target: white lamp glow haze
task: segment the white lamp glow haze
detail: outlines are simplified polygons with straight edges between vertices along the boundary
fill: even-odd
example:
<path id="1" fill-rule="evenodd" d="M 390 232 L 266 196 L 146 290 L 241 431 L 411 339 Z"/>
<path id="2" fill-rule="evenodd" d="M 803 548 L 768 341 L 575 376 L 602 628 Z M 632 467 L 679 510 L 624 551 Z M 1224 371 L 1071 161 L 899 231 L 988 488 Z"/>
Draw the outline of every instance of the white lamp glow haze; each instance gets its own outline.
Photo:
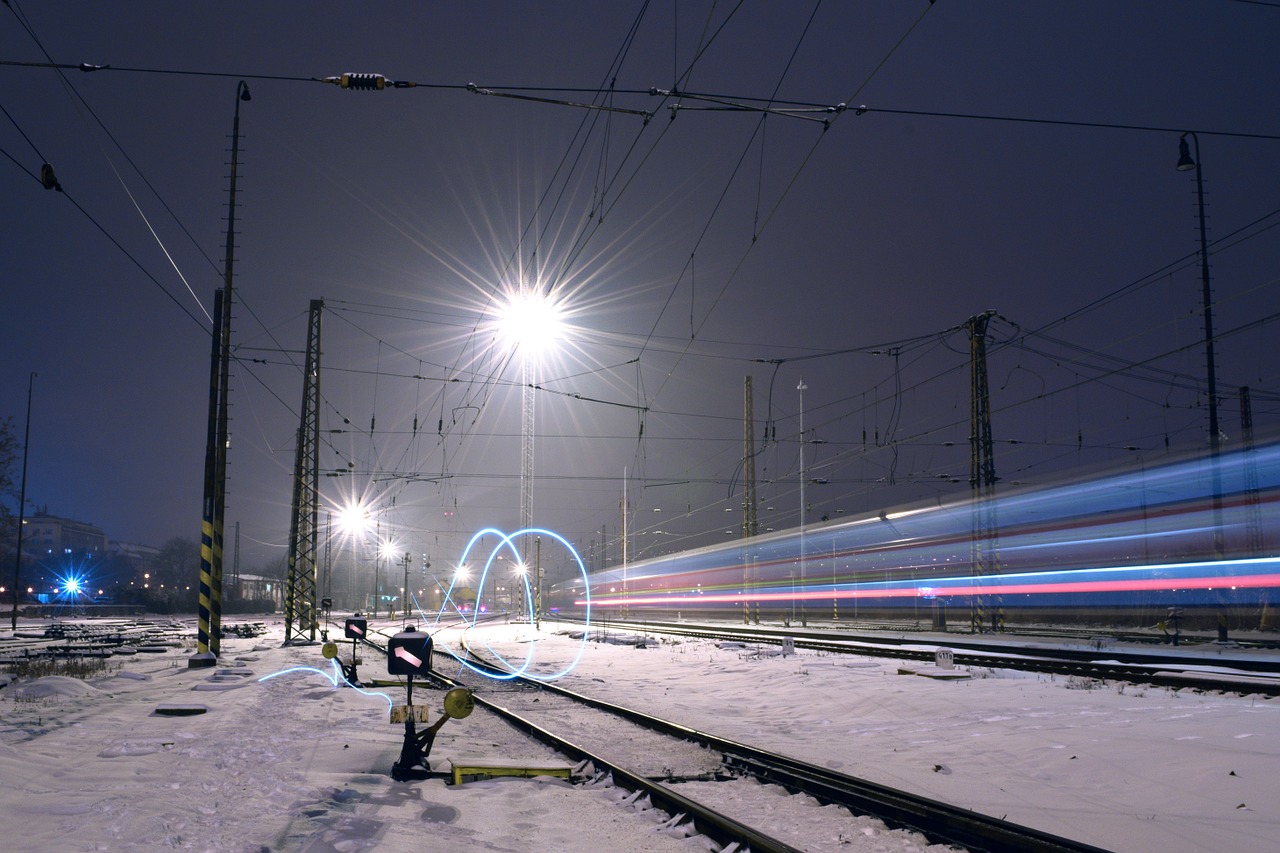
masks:
<path id="1" fill-rule="evenodd" d="M 352 536 L 358 536 L 367 532 L 371 529 L 371 520 L 369 508 L 361 503 L 349 503 L 338 508 L 334 514 L 334 520 L 339 532 Z"/>
<path id="2" fill-rule="evenodd" d="M 551 349 L 564 336 L 564 314 L 556 300 L 549 295 L 534 291 L 522 290 L 508 295 L 507 301 L 498 308 L 496 325 L 501 338 L 524 355 L 537 356 Z"/>

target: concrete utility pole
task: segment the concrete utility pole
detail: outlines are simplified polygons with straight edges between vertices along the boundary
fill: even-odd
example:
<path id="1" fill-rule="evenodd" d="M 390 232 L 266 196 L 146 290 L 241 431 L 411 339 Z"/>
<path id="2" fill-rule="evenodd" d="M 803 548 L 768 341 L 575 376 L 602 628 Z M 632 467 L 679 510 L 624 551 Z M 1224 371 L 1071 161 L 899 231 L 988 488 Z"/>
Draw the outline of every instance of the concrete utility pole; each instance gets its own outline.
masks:
<path id="1" fill-rule="evenodd" d="M 624 467 L 622 496 L 621 501 L 621 524 L 622 588 L 623 603 L 619 610 L 620 616 L 624 619 L 628 617 L 628 609 L 626 601 L 627 590 L 629 552 L 628 548 L 629 530 L 629 510 L 627 489 L 628 483 L 628 469 Z"/>
<path id="2" fill-rule="evenodd" d="M 742 536 L 744 540 L 751 540 L 758 532 L 754 428 L 752 377 L 746 375 L 744 386 L 744 495 Z M 749 543 L 743 554 L 744 573 L 743 586 L 744 590 L 743 623 L 759 623 L 759 603 L 753 599 L 756 583 L 754 563 L 749 551 Z"/>
<path id="3" fill-rule="evenodd" d="M 800 544 L 799 570 L 800 574 L 800 592 L 804 596 L 806 579 L 805 528 L 806 518 L 805 479 L 805 455 L 804 410 L 803 395 L 807 387 L 802 378 L 797 387 L 799 394 L 799 420 L 800 442 L 799 448 L 800 509 L 800 522 L 799 526 Z M 802 626 L 807 626 L 807 620 L 805 604 L 801 602 L 800 619 Z"/>
<path id="4" fill-rule="evenodd" d="M 403 625 L 407 626 L 407 622 L 409 611 L 409 602 L 410 598 L 409 585 L 409 570 L 412 557 L 411 552 L 406 552 L 404 556 L 404 585 L 402 589 L 402 597 Z"/>
<path id="5" fill-rule="evenodd" d="M 1256 456 L 1251 405 L 1251 395 L 1249 386 L 1241 386 L 1239 390 L 1240 406 L 1241 437 L 1244 456 L 1246 549 L 1249 557 L 1263 557 L 1265 550 L 1260 497 L 1258 486 Z"/>
<path id="6" fill-rule="evenodd" d="M 199 581 L 197 654 L 189 662 L 190 667 L 211 666 L 216 663 L 217 648 L 211 641 L 211 621 L 213 590 L 213 573 L 220 556 L 216 547 L 216 503 L 218 398 L 221 331 L 223 306 L 222 289 L 217 289 L 215 297 L 214 308 L 209 399 L 202 509 L 201 540 L 201 561 Z"/>
<path id="7" fill-rule="evenodd" d="M 220 626 L 222 607 L 222 589 L 227 450 L 229 435 L 229 375 L 234 266 L 236 198 L 238 163 L 240 104 L 251 99 L 247 84 L 241 80 L 237 86 L 233 124 L 228 211 L 224 266 L 224 286 L 216 292 L 209 411 L 210 425 L 207 439 L 201 545 L 201 569 L 199 581 L 199 608 L 197 655 L 189 662 L 189 666 L 208 666 L 214 663 L 220 650 Z"/>
<path id="8" fill-rule="evenodd" d="M 37 374 L 31 371 L 29 378 L 28 400 L 23 447 L 23 461 L 20 490 L 18 527 L 16 535 L 16 546 L 13 591 L 14 604 L 11 619 L 11 629 L 16 630 L 20 598 L 20 580 L 22 547 L 25 519 L 25 497 L 30 428 L 33 382 Z"/>
<path id="9" fill-rule="evenodd" d="M 1201 278 L 1208 404 L 1210 461 L 1214 523 L 1213 537 L 1215 558 L 1221 560 L 1225 555 L 1221 474 L 1219 469 L 1221 436 L 1219 420 L 1214 337 L 1205 209 L 1201 162 L 1197 134 L 1189 130 L 1180 137 L 1180 154 L 1176 169 L 1180 171 L 1195 170 L 1198 208 Z M 1194 143 L 1195 154 L 1193 159 L 1186 140 L 1189 135 Z"/>
<path id="10" fill-rule="evenodd" d="M 543 573 L 540 556 L 541 548 L 541 536 L 535 536 L 535 563 L 534 567 L 535 575 L 535 593 L 534 614 L 535 630 L 540 630 L 540 621 L 542 613 L 542 581 Z"/>

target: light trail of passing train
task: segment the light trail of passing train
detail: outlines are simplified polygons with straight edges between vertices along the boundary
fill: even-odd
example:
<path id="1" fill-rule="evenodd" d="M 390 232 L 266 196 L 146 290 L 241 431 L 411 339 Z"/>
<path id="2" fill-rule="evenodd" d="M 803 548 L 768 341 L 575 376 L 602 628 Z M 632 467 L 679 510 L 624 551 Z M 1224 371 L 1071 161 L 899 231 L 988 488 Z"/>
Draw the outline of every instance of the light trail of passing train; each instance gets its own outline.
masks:
<path id="1" fill-rule="evenodd" d="M 902 613 L 997 606 L 1012 621 L 1023 619 L 1153 624 L 1174 608 L 1192 618 L 1230 619 L 1236 627 L 1271 627 L 1271 605 L 1280 600 L 1280 559 L 1273 545 L 1280 530 L 1280 444 L 1223 453 L 1218 460 L 1216 500 L 1207 459 L 1190 459 L 1063 484 L 1008 493 L 982 506 L 966 501 L 888 511 L 857 519 L 770 534 L 612 568 L 552 588 L 548 603 L 564 612 L 625 610 L 634 618 L 638 613 L 802 618 L 901 618 Z M 977 513 L 996 521 L 995 536 L 978 533 Z"/>

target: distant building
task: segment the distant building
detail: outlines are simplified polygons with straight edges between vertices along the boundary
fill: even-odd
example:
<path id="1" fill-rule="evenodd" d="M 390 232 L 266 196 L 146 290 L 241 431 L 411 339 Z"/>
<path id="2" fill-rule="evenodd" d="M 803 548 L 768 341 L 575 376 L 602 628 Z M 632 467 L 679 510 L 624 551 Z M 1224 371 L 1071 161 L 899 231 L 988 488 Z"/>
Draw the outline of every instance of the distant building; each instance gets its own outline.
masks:
<path id="1" fill-rule="evenodd" d="M 241 573 L 239 577 L 238 586 L 228 583 L 224 587 L 223 593 L 225 598 L 237 598 L 263 600 L 271 600 L 277 610 L 284 609 L 284 583 L 278 579 Z"/>
<path id="2" fill-rule="evenodd" d="M 100 528 L 90 523 L 49 515 L 46 508 L 25 519 L 22 543 L 24 559 L 42 560 L 52 556 L 66 555 L 77 558 L 100 558 L 106 555 L 109 542 L 105 534 Z"/>
<path id="3" fill-rule="evenodd" d="M 117 542 L 108 542 L 106 550 L 109 555 L 126 559 L 138 574 L 149 572 L 155 573 L 159 564 L 161 549 L 152 546 L 135 543 Z"/>

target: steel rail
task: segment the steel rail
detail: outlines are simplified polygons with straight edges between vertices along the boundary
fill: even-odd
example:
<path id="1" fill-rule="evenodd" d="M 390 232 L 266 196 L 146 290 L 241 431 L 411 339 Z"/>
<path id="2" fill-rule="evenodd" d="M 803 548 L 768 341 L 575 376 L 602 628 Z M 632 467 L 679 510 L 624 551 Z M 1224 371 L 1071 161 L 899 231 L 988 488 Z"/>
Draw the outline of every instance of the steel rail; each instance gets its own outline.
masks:
<path id="1" fill-rule="evenodd" d="M 609 628 L 731 641 L 781 644 L 783 636 L 793 637 L 796 647 L 839 654 L 853 654 L 931 662 L 934 652 L 905 646 L 933 645 L 954 648 L 954 662 L 964 665 L 1133 682 L 1169 688 L 1280 695 L 1280 678 L 1265 677 L 1278 675 L 1275 661 L 1248 658 L 1214 659 L 1189 655 L 1158 654 L 1110 649 L 1084 650 L 1080 649 L 1022 648 L 960 637 L 926 643 L 919 638 L 867 637 L 852 636 L 837 640 L 830 632 L 796 631 L 776 629 L 762 630 L 724 626 L 613 622 Z M 1208 667 L 1239 670 L 1241 674 L 1203 671 Z"/>
<path id="2" fill-rule="evenodd" d="M 517 676 L 514 680 L 611 714 L 640 726 L 720 752 L 726 766 L 766 782 L 811 795 L 822 802 L 841 805 L 858 814 L 879 818 L 889 826 L 917 831 L 933 842 L 998 853 L 1104 853 L 1104 849 L 855 777 L 840 773 L 800 760 L 707 733 L 549 683 Z M 509 678 L 511 674 L 487 662 L 468 647 L 464 646 L 473 663 Z"/>
<path id="3" fill-rule="evenodd" d="M 487 709 L 517 729 L 578 762 L 590 762 L 595 768 L 607 771 L 616 785 L 634 792 L 643 792 L 654 805 L 678 820 L 682 816 L 691 822 L 696 830 L 727 849 L 736 849 L 730 845 L 744 846 L 760 853 L 802 853 L 799 849 L 680 794 L 659 782 L 633 772 L 592 752 L 586 748 L 541 727 L 512 710 L 481 696 L 472 694 L 475 703 Z M 449 687 L 466 686 L 432 669 L 432 678 Z M 508 674 L 495 669 L 496 673 Z"/>

